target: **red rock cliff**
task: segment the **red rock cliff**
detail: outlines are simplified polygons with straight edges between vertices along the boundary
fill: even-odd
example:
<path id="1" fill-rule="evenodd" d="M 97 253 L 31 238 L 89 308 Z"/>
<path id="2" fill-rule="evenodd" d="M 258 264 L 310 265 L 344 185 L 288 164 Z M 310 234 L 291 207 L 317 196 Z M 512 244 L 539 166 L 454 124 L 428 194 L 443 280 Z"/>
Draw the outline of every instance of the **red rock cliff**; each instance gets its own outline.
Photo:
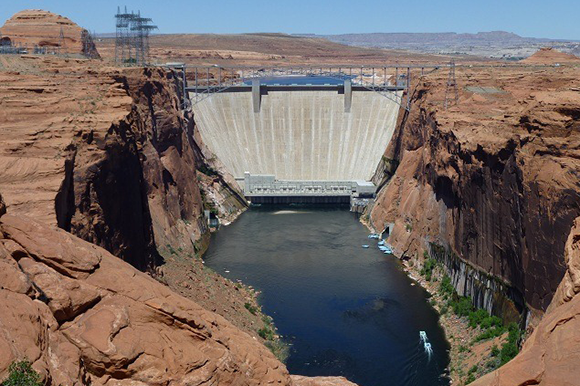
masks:
<path id="1" fill-rule="evenodd" d="M 172 74 L 162 70 L 131 69 L 117 70 L 104 67 L 98 62 L 63 60 L 52 58 L 11 58 L 8 71 L 0 72 L 0 78 L 10 82 L 1 87 L 6 98 L 0 101 L 0 126 L 4 139 L 0 144 L 0 185 L 11 213 L 26 215 L 51 225 L 56 225 L 104 248 L 141 269 L 154 268 L 160 261 L 159 250 L 168 245 L 192 254 L 204 248 L 207 239 L 202 202 L 196 177 L 196 166 L 192 127 L 179 110 L 179 101 Z"/>
<path id="2" fill-rule="evenodd" d="M 567 271 L 545 316 L 524 344 L 521 353 L 506 365 L 474 382 L 472 386 L 498 386 L 525 385 L 554 386 L 571 386 L 579 384 L 578 376 L 579 372 L 578 365 L 580 361 L 580 279 L 580 218 L 577 218 L 567 240 L 565 252 Z"/>
<path id="3" fill-rule="evenodd" d="M 576 68 L 511 69 L 507 68 L 479 69 L 463 67 L 457 75 L 461 90 L 460 104 L 446 111 L 442 109 L 447 74 L 432 75 L 416 89 L 411 113 L 400 118 L 400 132 L 387 151 L 384 164 L 399 164 L 393 177 L 381 191 L 369 218 L 378 230 L 393 222 L 394 228 L 390 239 L 398 253 L 413 257 L 421 257 L 429 242 L 444 245 L 465 262 L 482 271 L 500 278 L 521 293 L 527 304 L 536 309 L 546 310 L 565 272 L 564 246 L 573 221 L 580 213 L 580 101 Z"/>

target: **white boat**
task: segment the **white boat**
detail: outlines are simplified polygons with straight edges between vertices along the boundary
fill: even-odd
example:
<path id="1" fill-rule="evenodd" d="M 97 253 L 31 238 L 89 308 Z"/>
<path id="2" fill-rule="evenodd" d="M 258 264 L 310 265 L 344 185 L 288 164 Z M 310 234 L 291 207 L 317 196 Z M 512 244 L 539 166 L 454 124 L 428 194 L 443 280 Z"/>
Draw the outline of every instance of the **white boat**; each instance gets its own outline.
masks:
<path id="1" fill-rule="evenodd" d="M 365 249 L 370 247 L 368 246 L 370 245 L 362 245 L 362 248 L 366 248 Z"/>

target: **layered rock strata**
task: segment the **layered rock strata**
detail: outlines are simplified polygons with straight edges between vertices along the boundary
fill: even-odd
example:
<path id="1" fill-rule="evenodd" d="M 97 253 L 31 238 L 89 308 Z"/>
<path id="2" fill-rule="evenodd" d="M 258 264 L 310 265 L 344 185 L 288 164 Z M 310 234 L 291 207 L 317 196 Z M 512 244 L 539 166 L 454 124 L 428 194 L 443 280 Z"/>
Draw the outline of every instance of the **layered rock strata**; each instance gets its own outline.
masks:
<path id="1" fill-rule="evenodd" d="M 411 113 L 404 112 L 400 119 L 399 132 L 385 154 L 385 161 L 377 179 L 393 175 L 380 193 L 370 215 L 371 222 L 379 231 L 389 227 L 391 231 L 390 240 L 398 253 L 421 262 L 429 244 L 440 245 L 476 270 L 492 275 L 511 288 L 533 309 L 545 311 L 565 272 L 564 247 L 572 222 L 580 213 L 580 95 L 575 91 L 579 86 L 576 68 L 508 69 L 494 71 L 492 79 L 486 70 L 463 68 L 458 74 L 461 93 L 459 105 L 443 110 L 446 74 L 432 75 L 416 88 Z M 393 164 L 397 166 L 394 175 L 386 167 Z"/>
<path id="2" fill-rule="evenodd" d="M 48 52 L 62 54 L 80 54 L 92 58 L 98 58 L 100 57 L 91 36 L 88 32 L 66 17 L 46 11 L 37 9 L 31 9 L 18 12 L 9 19 L 5 23 L 0 29 L 0 36 L 3 44 L 10 44 L 27 48 L 31 54 L 35 46 L 44 49 Z"/>

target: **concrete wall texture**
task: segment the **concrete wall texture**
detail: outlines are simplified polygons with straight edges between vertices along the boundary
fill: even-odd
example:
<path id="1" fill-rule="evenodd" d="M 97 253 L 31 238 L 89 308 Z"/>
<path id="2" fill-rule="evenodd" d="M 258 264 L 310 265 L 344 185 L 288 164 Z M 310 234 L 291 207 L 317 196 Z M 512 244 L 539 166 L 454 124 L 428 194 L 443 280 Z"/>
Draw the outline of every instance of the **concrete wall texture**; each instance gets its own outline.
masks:
<path id="1" fill-rule="evenodd" d="M 193 106 L 196 122 L 203 140 L 236 178 L 243 178 L 245 171 L 255 174 L 273 174 L 280 180 L 370 180 L 394 132 L 400 105 L 374 91 L 353 91 L 351 113 L 345 113 L 344 96 L 335 91 L 271 91 L 262 97 L 260 112 L 254 113 L 251 92 L 244 92 L 215 94 Z"/>

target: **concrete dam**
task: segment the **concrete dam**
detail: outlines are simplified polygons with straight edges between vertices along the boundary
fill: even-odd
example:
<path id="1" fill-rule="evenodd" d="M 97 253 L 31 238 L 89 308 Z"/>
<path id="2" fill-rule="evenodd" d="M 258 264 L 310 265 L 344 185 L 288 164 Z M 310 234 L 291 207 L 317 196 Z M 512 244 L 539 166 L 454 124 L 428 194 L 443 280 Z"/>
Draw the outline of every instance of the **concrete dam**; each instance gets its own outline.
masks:
<path id="1" fill-rule="evenodd" d="M 336 86 L 332 89 L 304 89 L 275 91 L 271 88 L 265 92 L 262 85 L 262 92 L 222 92 L 216 93 L 196 103 L 192 107 L 197 125 L 204 142 L 242 185 L 247 196 L 350 196 L 354 193 L 374 194 L 374 186 L 369 182 L 394 132 L 400 107 L 396 100 L 369 90 L 355 91 L 348 87 Z M 393 95 L 400 98 L 402 91 L 394 91 Z"/>

